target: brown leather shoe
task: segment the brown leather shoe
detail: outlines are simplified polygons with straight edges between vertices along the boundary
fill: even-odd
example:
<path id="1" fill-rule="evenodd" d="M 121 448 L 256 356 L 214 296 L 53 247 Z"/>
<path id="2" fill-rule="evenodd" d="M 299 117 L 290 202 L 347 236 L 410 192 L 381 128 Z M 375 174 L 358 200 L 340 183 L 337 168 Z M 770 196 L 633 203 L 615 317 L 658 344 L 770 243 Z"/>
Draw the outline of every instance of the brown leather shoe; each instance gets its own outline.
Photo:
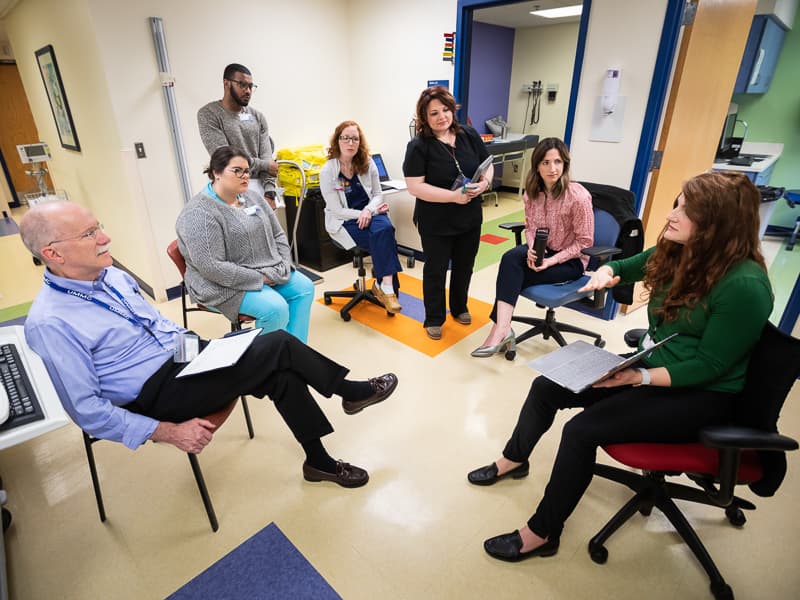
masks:
<path id="1" fill-rule="evenodd" d="M 369 478 L 367 471 L 361 468 L 342 461 L 336 461 L 336 473 L 331 473 L 317 469 L 304 462 L 303 467 L 303 473 L 304 479 L 311 482 L 328 481 L 334 482 L 343 487 L 352 488 L 363 486 L 368 482 Z"/>
<path id="2" fill-rule="evenodd" d="M 342 406 L 345 413 L 349 415 L 355 414 L 367 407 L 377 403 L 381 402 L 390 396 L 396 388 L 398 383 L 398 379 L 396 375 L 392 373 L 388 373 L 368 380 L 374 392 L 374 393 L 366 399 L 353 401 L 347 400 L 342 400 Z"/>
<path id="3" fill-rule="evenodd" d="M 375 281 L 372 287 L 372 293 L 385 308 L 388 312 L 393 314 L 401 312 L 402 308 L 395 293 L 388 294 L 383 291 L 379 284 Z"/>
<path id="4" fill-rule="evenodd" d="M 465 312 L 460 314 L 455 317 L 456 321 L 464 325 L 470 325 L 472 322 L 471 316 L 469 312 Z"/>

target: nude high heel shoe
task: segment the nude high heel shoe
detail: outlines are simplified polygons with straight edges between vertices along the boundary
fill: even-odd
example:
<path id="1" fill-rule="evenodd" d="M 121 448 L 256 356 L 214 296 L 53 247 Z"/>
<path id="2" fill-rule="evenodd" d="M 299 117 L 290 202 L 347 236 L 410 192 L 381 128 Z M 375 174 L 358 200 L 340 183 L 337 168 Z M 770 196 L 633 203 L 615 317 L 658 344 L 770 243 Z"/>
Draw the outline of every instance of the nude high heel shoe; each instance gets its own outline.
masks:
<path id="1" fill-rule="evenodd" d="M 512 328 L 510 329 L 508 334 L 502 339 L 500 343 L 494 346 L 483 346 L 476 349 L 471 353 L 471 357 L 482 357 L 480 358 L 490 357 L 496 354 L 503 353 L 509 351 L 515 351 L 515 334 Z"/>

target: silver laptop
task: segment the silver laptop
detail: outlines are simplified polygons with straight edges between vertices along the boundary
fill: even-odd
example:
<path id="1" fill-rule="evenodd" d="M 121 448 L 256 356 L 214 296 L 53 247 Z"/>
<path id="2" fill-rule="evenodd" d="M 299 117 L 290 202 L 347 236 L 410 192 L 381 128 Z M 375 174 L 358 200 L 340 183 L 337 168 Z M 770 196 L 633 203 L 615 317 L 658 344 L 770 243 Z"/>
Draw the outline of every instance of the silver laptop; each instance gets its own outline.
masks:
<path id="1" fill-rule="evenodd" d="M 592 385 L 609 377 L 615 373 L 628 367 L 650 354 L 654 349 L 674 338 L 679 334 L 675 333 L 626 359 L 618 355 L 595 346 L 584 341 L 576 341 L 529 362 L 528 365 L 552 381 L 576 393 L 580 393 Z"/>

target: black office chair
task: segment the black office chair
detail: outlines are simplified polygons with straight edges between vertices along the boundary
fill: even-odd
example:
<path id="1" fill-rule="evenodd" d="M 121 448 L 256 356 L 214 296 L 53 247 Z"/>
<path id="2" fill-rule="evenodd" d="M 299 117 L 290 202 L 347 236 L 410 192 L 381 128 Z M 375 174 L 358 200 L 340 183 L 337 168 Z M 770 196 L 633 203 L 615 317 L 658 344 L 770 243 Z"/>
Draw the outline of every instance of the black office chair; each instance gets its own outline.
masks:
<path id="1" fill-rule="evenodd" d="M 608 552 L 604 545 L 611 535 L 638 512 L 646 517 L 655 506 L 666 516 L 695 555 L 709 576 L 711 590 L 716 600 L 733 600 L 733 594 L 691 525 L 675 503 L 676 499 L 724 508 L 727 519 L 733 526 L 742 527 L 746 521 L 743 511 L 755 509 L 755 505 L 734 495 L 735 485 L 746 484 L 758 496 L 771 496 L 778 489 L 787 468 L 784 452 L 798 449 L 797 440 L 777 434 L 777 420 L 785 399 L 800 373 L 800 342 L 768 323 L 751 355 L 744 390 L 735 404 L 734 424 L 703 429 L 696 443 L 668 444 L 616 444 L 603 447 L 607 454 L 627 467 L 642 470 L 642 474 L 602 464 L 595 464 L 594 475 L 622 483 L 636 493 L 589 542 L 588 549 L 593 561 L 601 565 L 607 561 Z M 686 474 L 698 487 L 667 482 L 666 477 Z"/>
<path id="2" fill-rule="evenodd" d="M 366 280 L 366 270 L 364 266 L 364 257 L 369 255 L 368 251 L 359 247 L 355 247 L 350 250 L 353 252 L 353 266 L 358 269 L 358 278 L 353 285 L 353 290 L 332 291 L 324 292 L 324 303 L 329 306 L 332 302 L 332 298 L 351 298 L 339 312 L 342 319 L 347 322 L 351 320 L 350 310 L 362 301 L 367 301 L 384 308 L 383 304 L 376 298 L 371 289 L 367 287 Z M 345 249 L 339 243 L 331 239 L 334 245 L 340 248 Z M 388 316 L 394 317 L 394 314 L 386 311 Z"/>
<path id="3" fill-rule="evenodd" d="M 99 515 L 101 522 L 106 522 L 106 514 L 93 449 L 93 445 L 101 439 L 90 436 L 83 430 L 83 439 Z M 219 528 L 218 520 L 214 510 L 212 502 L 206 486 L 200 465 L 196 454 L 187 453 L 196 483 L 213 532 L 216 532 Z M 203 417 L 215 425 L 215 432 L 223 424 L 233 410 L 236 401 L 235 400 L 226 407 L 217 412 Z M 249 421 L 249 411 L 245 411 L 248 423 L 249 438 L 253 438 L 252 425 Z"/>

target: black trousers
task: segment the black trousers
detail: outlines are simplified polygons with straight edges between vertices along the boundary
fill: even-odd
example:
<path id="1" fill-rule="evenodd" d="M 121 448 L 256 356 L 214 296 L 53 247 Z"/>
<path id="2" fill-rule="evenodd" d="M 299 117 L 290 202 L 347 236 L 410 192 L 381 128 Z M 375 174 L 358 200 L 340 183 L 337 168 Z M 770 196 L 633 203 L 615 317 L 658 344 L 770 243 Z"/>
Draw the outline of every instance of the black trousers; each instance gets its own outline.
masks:
<path id="1" fill-rule="evenodd" d="M 503 452 L 505 457 L 518 463 L 527 460 L 535 445 L 552 424 L 558 409 L 584 407 L 582 411 L 565 424 L 552 472 L 541 501 L 527 524 L 536 535 L 552 539 L 560 537 L 565 522 L 574 510 L 592 478 L 597 447 L 614 443 L 676 443 L 696 441 L 698 431 L 704 427 L 730 421 L 735 394 L 688 388 L 673 388 L 649 386 L 591 389 L 577 395 L 541 376 L 535 379 L 523 406 L 516 426 Z"/>
<path id="2" fill-rule="evenodd" d="M 464 233 L 449 235 L 420 234 L 425 260 L 423 270 L 423 290 L 425 313 L 424 327 L 441 326 L 446 320 L 445 284 L 448 266 L 451 268 L 449 291 L 449 305 L 452 315 L 458 315 L 468 311 L 467 303 L 469 286 L 480 241 L 480 226 Z"/>
<path id="3" fill-rule="evenodd" d="M 514 306 L 522 290 L 532 285 L 561 283 L 579 278 L 584 273 L 584 266 L 580 259 L 575 258 L 568 261 L 537 272 L 528 267 L 527 262 L 528 244 L 521 244 L 504 253 L 501 259 L 496 280 L 496 299 L 490 318 L 496 322 L 496 304 L 498 300 Z"/>
<path id="4" fill-rule="evenodd" d="M 331 397 L 349 370 L 332 361 L 281 329 L 256 337 L 250 347 L 234 366 L 182 378 L 175 377 L 185 364 L 175 364 L 171 358 L 145 383 L 138 397 L 124 408 L 163 421 L 180 422 L 214 413 L 228 405 L 240 395 L 269 396 L 296 439 L 301 443 L 317 439 L 332 432 L 333 428 L 309 390 L 309 385 L 325 397 Z"/>

